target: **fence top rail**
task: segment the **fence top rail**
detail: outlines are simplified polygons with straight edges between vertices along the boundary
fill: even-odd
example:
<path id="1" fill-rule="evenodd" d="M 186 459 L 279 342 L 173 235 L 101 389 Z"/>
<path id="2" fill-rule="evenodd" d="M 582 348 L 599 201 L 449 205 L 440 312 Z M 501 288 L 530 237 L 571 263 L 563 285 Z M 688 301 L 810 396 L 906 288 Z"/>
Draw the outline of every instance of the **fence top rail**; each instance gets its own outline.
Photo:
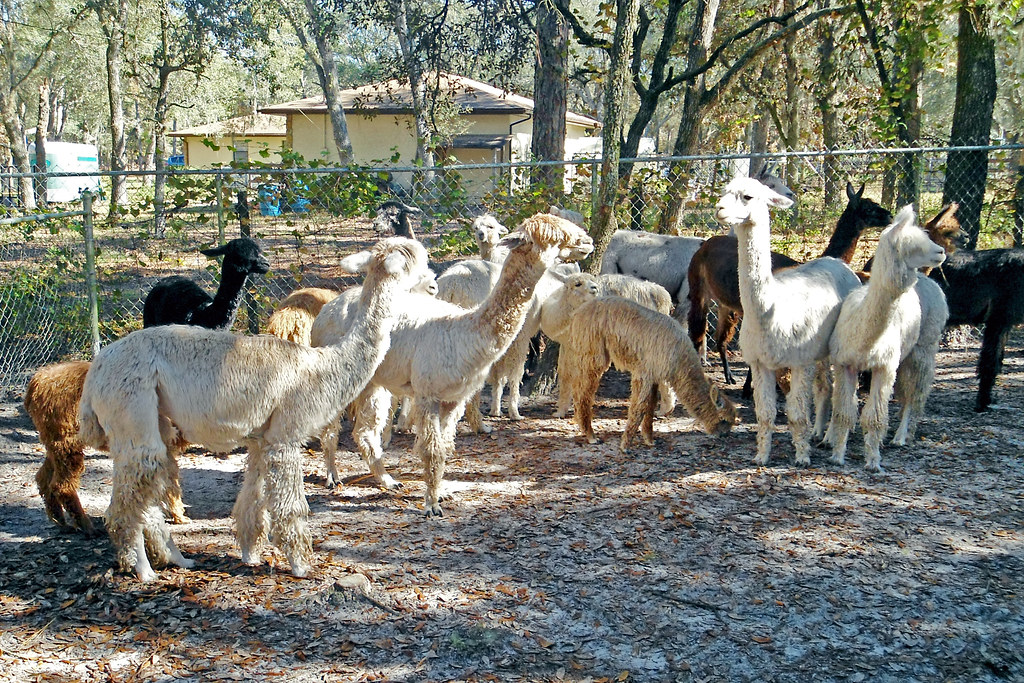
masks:
<path id="1" fill-rule="evenodd" d="M 27 222 L 42 221 L 70 217 L 85 216 L 87 212 L 83 210 L 70 211 L 57 213 L 44 213 L 32 214 L 16 217 L 0 219 L 0 226 L 9 226 Z"/>
<path id="2" fill-rule="evenodd" d="M 235 175 L 241 176 L 315 174 L 338 174 L 383 171 L 394 173 L 414 173 L 509 168 L 576 165 L 597 165 L 603 163 L 601 158 L 587 157 L 578 159 L 543 161 L 524 161 L 497 163 L 457 164 L 427 168 L 422 166 L 339 166 L 280 168 L 271 166 L 252 168 L 167 169 L 163 171 L 145 170 L 65 172 L 0 173 L 0 178 L 49 178 L 104 176 L 110 177 L 127 176 L 212 176 Z M 693 161 L 722 161 L 746 159 L 773 159 L 939 153 L 955 151 L 959 152 L 1024 151 L 1024 144 L 1006 144 L 1002 145 L 941 146 L 902 148 L 880 148 L 849 150 L 812 150 L 756 153 L 752 152 L 739 152 L 722 154 L 672 155 L 656 155 L 620 159 L 620 164 L 641 163 L 671 163 Z"/>

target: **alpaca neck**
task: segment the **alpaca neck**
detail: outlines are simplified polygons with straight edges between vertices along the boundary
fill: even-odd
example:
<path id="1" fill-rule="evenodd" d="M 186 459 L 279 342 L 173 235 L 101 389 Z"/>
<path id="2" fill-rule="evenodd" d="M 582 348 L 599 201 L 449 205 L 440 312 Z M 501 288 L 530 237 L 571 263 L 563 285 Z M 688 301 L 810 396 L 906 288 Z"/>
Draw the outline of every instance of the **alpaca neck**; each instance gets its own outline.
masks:
<path id="1" fill-rule="evenodd" d="M 231 327 L 236 317 L 241 304 L 248 274 L 232 270 L 223 270 L 220 284 L 213 299 L 208 306 L 193 316 L 192 324 L 196 324 L 215 329 L 225 329 Z"/>
<path id="2" fill-rule="evenodd" d="M 534 255 L 530 248 L 512 250 L 503 265 L 499 279 L 494 289 L 488 297 L 469 317 L 476 327 L 486 335 L 490 335 L 496 347 L 504 351 L 518 333 L 522 325 L 536 286 L 546 269 L 545 263 Z"/>
<path id="3" fill-rule="evenodd" d="M 866 226 L 857 212 L 848 206 L 839 218 L 835 229 L 826 248 L 820 256 L 837 258 L 848 264 L 852 262 L 861 234 Z"/>
<path id="4" fill-rule="evenodd" d="M 882 334 L 889 326 L 891 320 L 895 319 L 894 313 L 899 304 L 900 297 L 915 286 L 917 279 L 916 271 L 909 268 L 883 247 L 876 254 L 876 258 L 872 273 L 864 299 L 863 309 L 871 314 L 862 316 L 860 329 L 866 338 L 872 339 Z"/>
<path id="5" fill-rule="evenodd" d="M 763 319 L 774 308 L 774 291 L 775 279 L 772 273 L 771 264 L 770 235 L 768 227 L 767 209 L 762 219 L 740 227 L 737 231 L 740 297 L 745 317 L 753 315 Z"/>

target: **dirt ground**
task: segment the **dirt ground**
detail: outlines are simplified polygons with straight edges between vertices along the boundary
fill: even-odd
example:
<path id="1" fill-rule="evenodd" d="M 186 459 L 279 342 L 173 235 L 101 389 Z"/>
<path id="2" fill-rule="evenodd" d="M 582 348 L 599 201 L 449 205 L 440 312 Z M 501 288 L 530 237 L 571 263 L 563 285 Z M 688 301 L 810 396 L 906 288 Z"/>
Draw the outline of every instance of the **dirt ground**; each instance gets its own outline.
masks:
<path id="1" fill-rule="evenodd" d="M 993 411 L 974 414 L 976 340 L 946 344 L 938 356 L 938 378 L 916 441 L 909 448 L 883 450 L 884 475 L 863 471 L 858 434 L 845 467 L 829 465 L 826 451 L 816 451 L 811 469 L 793 468 L 791 444 L 780 417 L 771 466 L 754 467 L 753 407 L 732 387 L 726 392 L 742 406 L 742 423 L 724 439 L 702 435 L 681 409 L 656 423 L 658 444 L 623 455 L 616 450 L 628 383 L 613 375 L 603 388 L 596 428 L 608 438 L 599 446 L 579 442 L 569 421 L 553 419 L 550 397 L 528 399 L 522 423 L 494 419 L 492 435 L 461 435 L 446 477 L 454 491 L 441 520 L 423 518 L 421 471 L 407 435 L 397 435 L 389 452 L 388 469 L 405 484 L 396 494 L 375 489 L 350 442 L 342 446 L 343 485 L 327 491 L 320 453 L 309 450 L 305 490 L 311 506 L 316 568 L 309 579 L 294 579 L 276 550 L 260 568 L 242 566 L 232 532 L 231 508 L 240 483 L 244 454 L 219 458 L 195 449 L 180 460 L 190 523 L 172 528 L 177 542 L 196 569 L 164 568 L 152 585 L 115 570 L 110 543 L 60 531 L 46 519 L 33 479 L 43 455 L 17 395 L 0 403 L 0 680 L 7 681 L 690 681 L 1024 681 L 1024 462 L 1020 410 L 1024 402 L 1024 333 L 1012 338 Z M 91 515 L 101 516 L 110 493 L 111 464 L 101 453 L 89 456 L 81 497 Z"/>

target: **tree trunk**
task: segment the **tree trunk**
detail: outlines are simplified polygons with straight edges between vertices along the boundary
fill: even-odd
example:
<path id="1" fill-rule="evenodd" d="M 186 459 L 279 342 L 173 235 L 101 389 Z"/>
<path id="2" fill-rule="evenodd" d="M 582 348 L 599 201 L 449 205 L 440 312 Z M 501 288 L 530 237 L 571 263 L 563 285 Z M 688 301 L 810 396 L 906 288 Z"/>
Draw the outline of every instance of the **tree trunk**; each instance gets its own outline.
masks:
<path id="1" fill-rule="evenodd" d="M 989 145 L 995 97 L 997 93 L 994 40 L 988 31 L 989 5 L 982 2 L 965 2 L 959 12 L 958 29 L 957 87 L 950 142 L 951 146 Z M 943 203 L 954 201 L 959 202 L 960 208 L 957 215 L 963 229 L 969 237 L 968 248 L 973 249 L 977 244 L 988 169 L 988 153 L 984 151 L 951 151 L 947 157 L 947 172 L 944 186 Z"/>
<path id="2" fill-rule="evenodd" d="M 304 29 L 300 34 L 300 40 L 307 54 L 314 62 L 327 107 L 334 140 L 337 150 L 340 164 L 345 165 L 353 162 L 353 151 L 346 118 L 341 100 L 341 88 L 338 82 L 338 74 L 335 56 L 330 36 L 326 30 L 331 24 L 321 20 L 316 0 L 303 0 L 313 34 L 316 52 L 312 53 L 306 40 Z"/>
<path id="3" fill-rule="evenodd" d="M 98 6 L 96 10 L 100 24 L 106 37 L 106 58 L 108 101 L 110 120 L 111 145 L 109 166 L 112 172 L 126 171 L 126 161 L 127 141 L 125 128 L 124 101 L 121 77 L 122 53 L 127 7 L 127 0 L 117 0 L 116 16 L 111 16 Z M 126 203 L 126 177 L 121 175 L 112 175 L 111 180 L 111 189 L 108 215 L 110 220 L 116 224 L 120 207 Z"/>
<path id="4" fill-rule="evenodd" d="M 694 154 L 699 137 L 701 117 L 708 103 L 706 99 L 705 75 L 702 73 L 687 84 L 684 92 L 682 112 L 672 155 L 685 156 Z M 714 32 L 720 0 L 697 0 L 694 10 L 694 23 L 690 35 L 695 38 L 689 45 L 686 70 L 691 71 L 706 61 Z M 657 231 L 663 234 L 678 234 L 679 223 L 689 184 L 687 170 L 684 162 L 675 162 L 670 169 L 668 199 L 659 219 Z"/>
<path id="5" fill-rule="evenodd" d="M 799 90 L 800 72 L 796 43 L 797 35 L 791 32 L 783 42 L 783 53 L 785 57 L 785 70 L 786 100 L 783 108 L 786 130 L 785 139 L 786 151 L 796 151 L 800 141 L 800 94 Z M 801 187 L 800 170 L 800 163 L 786 162 L 785 177 L 788 187 Z M 793 10 L 794 0 L 783 0 L 783 12 L 789 12 Z M 797 213 L 799 209 L 799 203 L 793 207 L 793 221 L 797 220 Z"/>
<path id="6" fill-rule="evenodd" d="M 535 101 L 532 146 L 531 150 L 533 158 L 540 161 L 562 161 L 565 157 L 566 115 L 567 111 L 569 26 L 556 9 L 545 1 L 537 5 L 536 25 L 537 29 L 536 60 L 534 76 L 534 89 Z M 546 203 L 560 203 L 564 190 L 564 168 L 557 166 L 543 166 L 535 169 L 533 181 L 546 196 Z"/>
<path id="7" fill-rule="evenodd" d="M 165 194 L 167 181 L 166 172 L 166 120 L 170 103 L 168 99 L 170 68 L 162 66 L 159 71 L 159 83 L 155 110 L 153 135 L 154 139 L 154 151 L 153 155 L 154 165 L 154 235 L 158 238 L 164 238 L 166 230 L 166 217 L 164 213 Z"/>
<path id="8" fill-rule="evenodd" d="M 1024 246 L 1024 150 L 1020 150 L 1016 156 L 1016 180 L 1014 188 L 1014 196 L 1013 200 L 1014 214 L 1013 243 L 1015 247 L 1020 247 Z"/>
<path id="9" fill-rule="evenodd" d="M 50 88 L 49 81 L 44 79 L 39 88 L 37 124 L 35 138 L 35 156 L 34 171 L 43 174 L 35 179 L 35 191 L 38 205 L 44 208 L 47 202 L 47 178 L 46 174 L 49 170 L 46 163 L 46 147 L 47 135 L 50 125 Z M 63 169 L 51 169 L 57 171 Z"/>
<path id="10" fill-rule="evenodd" d="M 26 145 L 24 143 L 24 126 L 13 101 L 14 93 L 6 94 L 0 93 L 0 112 L 10 148 L 11 159 L 18 173 L 26 174 L 31 172 L 31 163 Z M 22 177 L 18 179 L 19 194 L 22 208 L 26 210 L 35 210 L 36 204 L 33 179 L 29 177 Z"/>
<path id="11" fill-rule="evenodd" d="M 406 72 L 409 82 L 416 138 L 416 164 L 425 170 L 419 173 L 419 186 L 429 187 L 433 184 L 435 161 L 431 138 L 432 134 L 429 118 L 429 111 L 426 95 L 426 86 L 416 47 L 408 23 L 408 0 L 396 0 L 394 6 L 395 28 Z"/>
<path id="12" fill-rule="evenodd" d="M 615 211 L 619 192 L 619 168 L 626 90 L 630 77 L 630 69 L 633 39 L 638 20 L 639 0 L 617 0 L 616 22 L 604 101 L 604 127 L 602 135 L 602 151 L 601 174 L 596 215 L 592 217 L 591 235 L 595 244 L 595 252 L 589 257 L 588 270 L 596 274 L 600 267 L 600 261 L 617 226 Z"/>
<path id="13" fill-rule="evenodd" d="M 817 27 L 818 55 L 817 82 L 815 88 L 815 100 L 821 120 L 822 142 L 825 149 L 831 151 L 839 148 L 838 120 L 835 103 L 837 89 L 838 69 L 835 55 L 834 22 L 825 18 Z M 833 155 L 826 155 L 823 160 L 823 171 L 824 199 L 826 208 L 838 206 L 841 199 L 841 189 L 843 185 L 840 178 L 841 171 L 839 159 Z"/>

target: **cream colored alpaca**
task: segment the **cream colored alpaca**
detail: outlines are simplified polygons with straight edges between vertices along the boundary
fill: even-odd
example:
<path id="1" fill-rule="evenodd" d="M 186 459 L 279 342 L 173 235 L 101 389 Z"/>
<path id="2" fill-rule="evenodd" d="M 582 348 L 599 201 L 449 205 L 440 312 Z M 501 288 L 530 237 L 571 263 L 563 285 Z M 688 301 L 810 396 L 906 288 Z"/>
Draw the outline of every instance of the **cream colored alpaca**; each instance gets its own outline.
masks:
<path id="1" fill-rule="evenodd" d="M 309 348 L 267 335 L 247 337 L 192 327 L 170 326 L 140 330 L 100 350 L 86 378 L 79 413 L 81 439 L 99 448 L 108 445 L 115 466 L 107 526 L 122 567 L 133 567 L 140 581 L 156 578 L 146 550 L 159 562 L 171 562 L 187 569 L 194 564 L 178 551 L 157 507 L 168 484 L 167 451 L 158 426 L 163 417 L 171 421 L 189 443 L 201 443 L 215 451 L 227 451 L 243 443 L 249 448 L 244 483 L 233 510 L 244 563 L 259 564 L 261 548 L 268 537 L 285 552 L 294 575 L 305 576 L 312 567 L 312 545 L 307 520 L 309 510 L 303 491 L 301 447 L 365 387 L 388 348 L 392 323 L 390 313 L 394 293 L 419 280 L 427 266 L 427 253 L 420 243 L 400 237 L 381 241 L 372 252 L 359 318 L 351 333 L 331 348 Z"/>
<path id="2" fill-rule="evenodd" d="M 659 386 L 670 387 L 690 413 L 708 434 L 727 434 L 736 420 L 735 408 L 704 375 L 699 358 L 683 327 L 667 315 L 649 309 L 631 300 L 613 296 L 594 299 L 581 305 L 572 316 L 564 335 L 560 351 L 560 363 L 566 388 L 573 397 L 576 419 L 584 435 L 590 443 L 598 443 L 592 428 L 593 404 L 601 377 L 613 362 L 619 370 L 631 372 L 631 393 L 626 425 L 620 441 L 620 449 L 625 452 L 639 429 L 644 444 L 653 445 L 653 419 Z"/>
<path id="3" fill-rule="evenodd" d="M 472 220 L 471 229 L 476 241 L 481 259 L 501 263 L 507 255 L 507 249 L 495 249 L 502 237 L 509 232 L 507 227 L 498 222 L 496 218 L 490 214 L 484 214 Z"/>
<path id="4" fill-rule="evenodd" d="M 871 370 L 871 388 L 861 416 L 864 439 L 865 469 L 881 472 L 880 447 L 888 427 L 888 403 L 898 376 L 902 374 L 901 398 L 902 406 L 901 423 L 893 442 L 903 445 L 912 433 L 930 390 L 934 372 L 934 357 L 948 314 L 944 296 L 937 284 L 918 272 L 917 268 L 935 268 L 945 261 L 945 250 L 933 242 L 915 222 L 913 207 L 909 205 L 901 210 L 892 224 L 881 233 L 869 282 L 866 286 L 851 293 L 845 300 L 830 340 L 830 349 L 836 375 L 832 398 L 833 415 L 827 438 L 833 445 L 832 462 L 843 465 L 849 434 L 857 418 L 857 396 L 858 372 Z"/>
<path id="5" fill-rule="evenodd" d="M 567 220 L 541 213 L 525 220 L 510 240 L 511 249 L 497 286 L 480 307 L 467 311 L 441 301 L 430 304 L 411 294 L 395 306 L 405 314 L 395 323 L 391 348 L 365 392 L 357 401 L 356 423 L 353 435 L 361 454 L 381 482 L 384 478 L 380 438 L 384 426 L 382 402 L 377 400 L 382 390 L 414 396 L 412 416 L 417 435 L 414 448 L 424 465 L 426 515 L 441 515 L 441 488 L 446 460 L 454 451 L 455 426 L 469 399 L 482 387 L 493 362 L 507 350 L 521 328 L 538 281 L 559 256 L 568 259 L 581 259 L 593 250 L 593 242 L 585 232 Z"/>
<path id="6" fill-rule="evenodd" d="M 266 332 L 283 339 L 308 346 L 310 330 L 314 320 L 324 305 L 338 297 L 339 291 L 320 288 L 301 288 L 293 291 L 283 300 L 267 322 Z"/>
<path id="7" fill-rule="evenodd" d="M 775 370 L 792 368 L 791 389 L 787 396 L 786 409 L 798 465 L 810 465 L 810 403 L 813 390 L 817 410 L 814 432 L 817 437 L 823 435 L 828 396 L 827 363 L 830 339 L 843 299 L 861 283 L 847 264 L 835 258 L 823 257 L 773 274 L 771 268 L 769 207 L 788 208 L 793 201 L 751 178 L 737 177 L 728 184 L 717 206 L 716 217 L 720 223 L 735 230 L 738 240 L 739 282 L 744 318 L 739 337 L 741 351 L 751 370 L 758 424 L 756 462 L 763 465 L 769 461 L 776 411 Z"/>

